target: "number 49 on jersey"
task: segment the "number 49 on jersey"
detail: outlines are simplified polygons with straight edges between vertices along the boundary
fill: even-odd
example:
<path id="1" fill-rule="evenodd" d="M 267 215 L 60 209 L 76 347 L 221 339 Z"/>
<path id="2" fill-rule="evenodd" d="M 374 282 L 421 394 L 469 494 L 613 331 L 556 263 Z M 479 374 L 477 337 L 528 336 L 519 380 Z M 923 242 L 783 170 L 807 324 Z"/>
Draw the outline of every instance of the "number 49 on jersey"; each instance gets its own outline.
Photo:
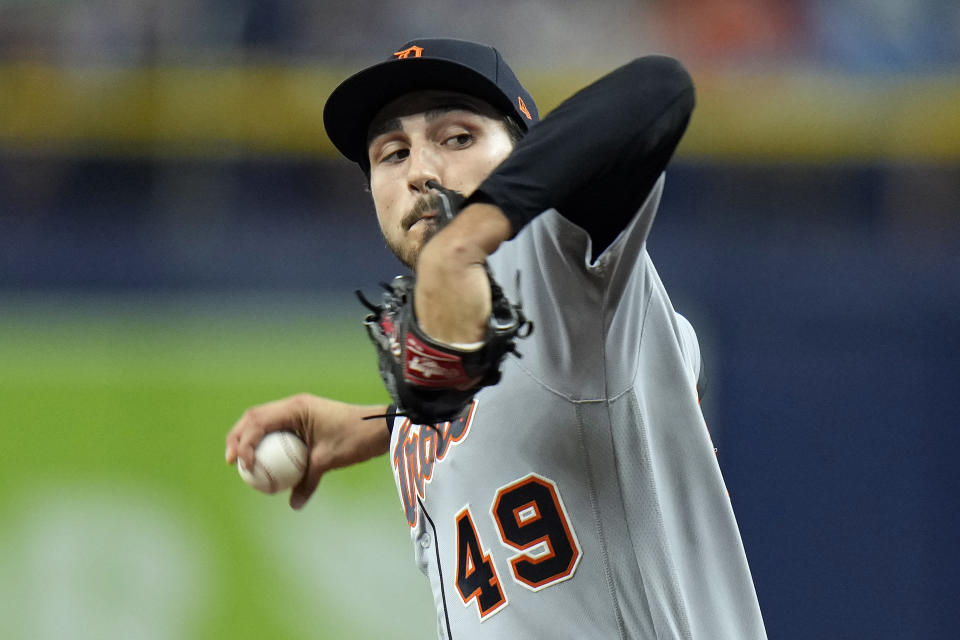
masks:
<path id="1" fill-rule="evenodd" d="M 509 568 L 515 582 L 532 591 L 538 591 L 572 577 L 581 556 L 581 549 L 554 482 L 536 474 L 530 474 L 498 490 L 491 506 L 490 513 L 496 525 L 501 544 L 517 552 L 509 560 Z M 484 620 L 508 605 L 508 598 L 493 560 L 479 538 L 470 508 L 466 506 L 456 515 L 457 555 L 456 587 L 465 605 L 475 602 L 480 619 Z"/>

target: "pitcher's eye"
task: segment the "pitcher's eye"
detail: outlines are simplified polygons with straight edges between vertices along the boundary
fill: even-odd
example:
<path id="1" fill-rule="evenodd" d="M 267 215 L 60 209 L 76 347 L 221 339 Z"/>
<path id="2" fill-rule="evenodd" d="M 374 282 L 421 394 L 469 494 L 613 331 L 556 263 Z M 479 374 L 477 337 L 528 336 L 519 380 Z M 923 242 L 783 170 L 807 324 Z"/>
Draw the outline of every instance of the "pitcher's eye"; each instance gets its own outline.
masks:
<path id="1" fill-rule="evenodd" d="M 399 162 L 409 157 L 409 149 L 403 148 L 402 149 L 398 149 L 383 156 L 380 161 L 382 163 L 392 163 Z"/>
<path id="2" fill-rule="evenodd" d="M 468 133 L 460 133 L 450 137 L 444 141 L 444 145 L 453 148 L 463 148 L 469 146 L 472 142 L 474 138 L 472 134 Z"/>

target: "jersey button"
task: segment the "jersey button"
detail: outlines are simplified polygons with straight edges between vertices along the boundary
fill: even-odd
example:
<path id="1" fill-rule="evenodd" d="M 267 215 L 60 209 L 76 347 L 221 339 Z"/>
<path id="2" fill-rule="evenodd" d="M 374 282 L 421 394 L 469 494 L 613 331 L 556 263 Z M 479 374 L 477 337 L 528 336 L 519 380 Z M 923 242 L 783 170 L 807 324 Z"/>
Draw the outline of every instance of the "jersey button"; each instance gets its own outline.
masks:
<path id="1" fill-rule="evenodd" d="M 423 532 L 418 538 L 418 542 L 421 547 L 425 549 L 430 547 L 432 542 L 430 534 L 427 532 Z"/>

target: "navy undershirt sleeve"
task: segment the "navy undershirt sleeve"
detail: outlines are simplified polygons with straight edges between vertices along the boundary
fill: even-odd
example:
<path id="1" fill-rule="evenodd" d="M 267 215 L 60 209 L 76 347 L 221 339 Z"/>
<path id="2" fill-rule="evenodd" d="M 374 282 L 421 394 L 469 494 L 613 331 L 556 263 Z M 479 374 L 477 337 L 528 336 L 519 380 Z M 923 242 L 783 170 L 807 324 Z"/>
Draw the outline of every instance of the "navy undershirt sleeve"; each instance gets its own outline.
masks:
<path id="1" fill-rule="evenodd" d="M 586 230 L 592 238 L 595 256 L 612 242 L 641 206 L 670 159 L 685 130 L 694 106 L 694 91 L 691 77 L 678 61 L 664 56 L 647 56 L 633 61 L 613 71 L 567 99 L 531 130 L 508 157 L 466 201 L 495 203 L 510 220 L 514 234 L 541 212 L 553 208 Z"/>

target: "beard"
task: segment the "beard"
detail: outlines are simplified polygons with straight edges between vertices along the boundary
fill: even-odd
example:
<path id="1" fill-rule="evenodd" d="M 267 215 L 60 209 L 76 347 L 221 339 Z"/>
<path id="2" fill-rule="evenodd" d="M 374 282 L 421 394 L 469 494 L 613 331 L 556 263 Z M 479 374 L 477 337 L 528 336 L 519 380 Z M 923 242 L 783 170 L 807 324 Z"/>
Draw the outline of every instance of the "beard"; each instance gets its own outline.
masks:
<path id="1" fill-rule="evenodd" d="M 425 220 L 420 224 L 423 228 L 418 239 L 411 238 L 409 234 L 411 227 L 427 215 L 434 214 L 442 210 L 442 201 L 438 194 L 428 194 L 417 201 L 414 205 L 401 219 L 401 227 L 404 233 L 399 241 L 393 241 L 385 237 L 386 245 L 396 257 L 412 271 L 414 271 L 422 248 L 442 227 L 435 219 Z M 407 244 L 402 243 L 404 239 L 411 241 Z"/>

